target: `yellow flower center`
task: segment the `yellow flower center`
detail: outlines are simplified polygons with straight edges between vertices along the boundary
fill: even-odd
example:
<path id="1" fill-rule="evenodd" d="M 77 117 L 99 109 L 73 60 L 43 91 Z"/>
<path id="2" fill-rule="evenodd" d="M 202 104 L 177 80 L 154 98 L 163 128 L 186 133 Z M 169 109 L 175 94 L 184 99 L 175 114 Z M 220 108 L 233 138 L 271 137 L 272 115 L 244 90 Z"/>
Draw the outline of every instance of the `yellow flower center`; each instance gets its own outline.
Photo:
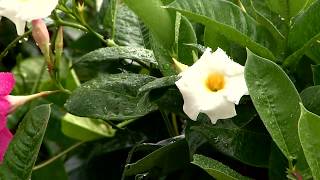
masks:
<path id="1" fill-rule="evenodd" d="M 212 92 L 216 92 L 224 88 L 225 82 L 224 76 L 222 74 L 218 73 L 211 73 L 206 80 L 206 87 Z"/>

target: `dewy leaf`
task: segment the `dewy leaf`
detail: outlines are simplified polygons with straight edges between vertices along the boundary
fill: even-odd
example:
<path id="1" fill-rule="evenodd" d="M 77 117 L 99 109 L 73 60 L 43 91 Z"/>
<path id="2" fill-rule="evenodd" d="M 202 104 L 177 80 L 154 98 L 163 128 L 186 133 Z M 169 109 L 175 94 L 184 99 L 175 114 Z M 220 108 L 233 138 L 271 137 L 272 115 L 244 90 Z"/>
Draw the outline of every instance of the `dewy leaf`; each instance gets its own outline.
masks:
<path id="1" fill-rule="evenodd" d="M 301 150 L 301 144 L 300 146 L 297 130 L 297 125 L 300 114 L 299 102 L 301 102 L 300 97 L 295 87 L 283 70 L 279 66 L 272 62 L 256 55 L 248 50 L 247 53 L 248 55 L 245 67 L 245 78 L 251 98 L 258 113 L 261 119 L 275 142 L 284 154 L 289 160 L 296 159 L 302 160 L 304 157 L 299 157 L 299 153 Z"/>
<path id="2" fill-rule="evenodd" d="M 103 122 L 102 120 L 80 117 L 72 115 L 73 114 L 66 113 L 66 115 L 62 118 L 61 123 L 61 128 L 63 133 L 68 136 L 75 139 L 83 141 L 89 141 L 105 137 L 113 137 L 115 134 L 115 130 L 109 125 Z"/>
<path id="3" fill-rule="evenodd" d="M 247 178 L 241 175 L 227 166 L 213 159 L 206 157 L 202 155 L 195 154 L 193 157 L 193 159 L 192 163 L 198 166 L 204 170 L 210 175 L 216 179 L 219 180 L 249 180 L 249 178 Z"/>
<path id="4" fill-rule="evenodd" d="M 188 163 L 189 163 L 189 156 L 188 145 L 185 139 L 182 139 L 165 146 L 161 148 L 156 150 L 143 158 L 134 163 L 130 164 L 127 164 L 125 168 L 125 175 L 128 176 L 139 174 L 143 173 L 155 168 L 161 172 L 161 174 L 166 174 L 170 172 L 172 172 L 184 166 Z"/>
<path id="5" fill-rule="evenodd" d="M 50 115 L 51 110 L 49 105 L 41 105 L 28 112 L 24 119 L 22 121 L 13 139 L 10 144 L 5 156 L 5 158 L 0 168 L 0 180 L 25 179 L 30 179 L 32 169 L 34 165 L 37 158 L 38 154 L 46 129 Z"/>
<path id="6" fill-rule="evenodd" d="M 157 59 L 159 69 L 164 76 L 168 76 L 175 75 L 177 74 L 175 69 L 174 66 L 172 58 L 170 53 L 169 50 L 162 45 L 160 40 L 158 40 L 153 36 L 151 34 L 150 39 L 150 43 L 152 51 L 153 50 L 156 61 Z"/>
<path id="7" fill-rule="evenodd" d="M 115 39 L 116 43 L 123 46 L 140 47 L 147 47 L 145 42 L 144 41 L 144 35 L 143 31 L 145 27 L 142 25 L 138 17 L 134 13 L 134 12 L 129 9 L 125 4 L 119 4 L 118 6 L 115 23 Z"/>
<path id="8" fill-rule="evenodd" d="M 320 115 L 320 85 L 316 85 L 318 86 L 312 86 L 307 88 L 303 90 L 300 94 L 304 107 L 309 111 L 318 115 Z"/>
<path id="9" fill-rule="evenodd" d="M 197 22 L 199 22 L 211 28 L 215 28 L 215 30 L 229 38 L 229 39 L 242 45 L 242 46 L 246 46 L 254 52 L 264 57 L 274 60 L 274 56 L 269 49 L 273 49 L 276 47 L 273 39 L 270 33 L 262 26 L 257 23 L 254 19 L 249 16 L 244 12 L 237 6 L 229 2 L 220 0 L 210 1 L 212 0 L 204 0 L 200 1 L 196 0 L 176 0 L 176 1 L 167 6 L 167 8 L 175 10 L 179 12 Z"/>
<path id="10" fill-rule="evenodd" d="M 154 104 L 150 103 L 148 97 L 143 94 L 138 96 L 138 89 L 149 82 L 150 82 L 156 78 L 147 75 L 139 74 L 121 73 L 123 74 L 114 74 L 102 75 L 83 84 L 78 88 L 77 88 L 66 102 L 65 107 L 70 113 L 79 116 L 107 120 L 125 120 L 138 118 L 143 116 L 154 110 L 157 108 Z"/>
<path id="11" fill-rule="evenodd" d="M 320 65 L 312 65 L 313 80 L 315 86 L 316 85 L 320 85 Z"/>
<path id="12" fill-rule="evenodd" d="M 293 24 L 290 30 L 288 37 L 288 45 L 291 52 L 300 51 L 298 50 L 302 51 L 311 58 L 314 62 L 318 63 L 320 62 L 318 57 L 320 56 L 320 45 L 318 42 L 318 40 L 320 36 L 320 24 L 318 23 L 320 20 L 320 14 L 318 13 L 320 10 L 320 1 L 316 1 L 306 10 L 294 19 Z"/>
<path id="13" fill-rule="evenodd" d="M 174 22 L 171 18 L 169 12 L 165 9 L 164 9 L 160 7 L 164 5 L 163 4 L 160 0 L 124 0 L 127 6 L 137 14 L 150 30 L 154 36 L 158 41 L 160 41 L 161 45 L 167 49 L 170 49 L 173 44 L 174 40 Z"/>
<path id="14" fill-rule="evenodd" d="M 222 120 L 218 121 L 216 125 L 211 124 L 208 119 L 204 119 L 205 121 L 201 123 L 197 122 L 189 122 L 190 126 L 190 131 L 194 131 L 202 135 L 210 144 L 214 149 L 224 154 L 240 161 L 243 163 L 253 166 L 260 167 L 268 167 L 268 163 L 270 146 L 270 138 L 268 134 L 261 128 L 261 124 L 258 124 L 259 121 L 256 118 L 243 127 L 239 127 L 239 126 L 235 124 L 237 115 L 234 119 Z M 239 115 L 241 115 L 243 120 L 250 120 L 254 114 L 250 113 L 246 114 L 241 114 L 244 112 L 240 110 Z M 201 115 L 198 121 L 203 119 Z"/>
<path id="15" fill-rule="evenodd" d="M 160 78 L 155 79 L 155 80 L 150 82 L 146 84 L 140 88 L 139 89 L 139 93 L 143 93 L 151 90 L 161 88 L 175 85 L 175 83 L 179 78 L 180 77 L 173 75 L 175 76 L 168 76 Z"/>
<path id="16" fill-rule="evenodd" d="M 156 66 L 158 64 L 157 63 L 154 56 L 152 51 L 147 49 L 135 47 L 131 47 L 120 46 L 116 47 L 111 47 L 101 48 L 88 53 L 81 57 L 75 64 L 92 64 L 102 62 L 107 62 L 120 60 L 125 59 L 130 59 L 139 62 L 143 62 L 143 63 L 152 65 Z"/>
<path id="17" fill-rule="evenodd" d="M 271 10 L 272 10 L 277 13 L 279 13 L 281 17 L 291 19 L 289 18 L 293 17 L 299 13 L 306 5 L 308 1 L 309 0 L 268 0 L 268 2 L 267 2 Z"/>
<path id="18" fill-rule="evenodd" d="M 319 140 L 320 132 L 320 117 L 306 110 L 302 104 L 300 104 L 301 108 L 301 115 L 299 120 L 298 129 L 300 141 L 307 161 L 309 165 L 314 179 L 320 179 L 320 153 L 319 155 L 320 149 L 320 138 Z"/>

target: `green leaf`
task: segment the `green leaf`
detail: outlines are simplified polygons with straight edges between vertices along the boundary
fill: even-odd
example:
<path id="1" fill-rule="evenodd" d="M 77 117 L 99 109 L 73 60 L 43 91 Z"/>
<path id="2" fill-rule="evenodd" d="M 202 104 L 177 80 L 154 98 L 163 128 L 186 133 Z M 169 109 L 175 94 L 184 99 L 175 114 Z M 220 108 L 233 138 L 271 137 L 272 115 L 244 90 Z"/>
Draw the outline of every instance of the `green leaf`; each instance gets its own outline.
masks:
<path id="1" fill-rule="evenodd" d="M 160 78 L 158 78 L 146 84 L 140 88 L 139 89 L 139 94 L 144 93 L 152 90 L 161 88 L 175 85 L 175 83 L 179 78 L 179 77 L 175 75 L 173 76 L 168 76 Z"/>
<path id="2" fill-rule="evenodd" d="M 300 94 L 304 107 L 309 111 L 318 115 L 320 115 L 320 98 L 319 100 L 320 94 L 320 86 L 318 85 L 316 86 L 312 86 L 307 88 L 303 90 Z"/>
<path id="3" fill-rule="evenodd" d="M 318 138 L 320 135 L 320 117 L 306 110 L 302 104 L 300 104 L 301 110 L 301 115 L 299 120 L 298 129 L 300 141 L 307 161 L 309 165 L 314 179 L 320 179 L 320 157 L 319 153 L 320 149 L 320 139 Z"/>
<path id="4" fill-rule="evenodd" d="M 271 147 L 269 161 L 268 179 L 287 180 L 289 179 L 286 177 L 287 173 L 288 162 L 287 158 L 283 155 L 281 151 L 273 141 L 271 144 Z"/>
<path id="5" fill-rule="evenodd" d="M 281 17 L 288 19 L 295 16 L 296 15 L 305 7 L 308 1 L 309 0 L 285 0 L 281 1 L 277 0 L 268 0 L 268 2 L 267 2 L 270 8 L 270 9 L 279 14 L 280 14 Z"/>
<path id="6" fill-rule="evenodd" d="M 144 41 L 144 38 L 146 29 L 143 25 L 142 23 L 134 12 L 128 8 L 125 4 L 119 4 L 118 7 L 117 11 L 117 15 L 115 23 L 115 42 L 120 45 L 124 46 L 139 47 L 147 47 L 147 42 Z"/>
<path id="7" fill-rule="evenodd" d="M 64 166 L 64 162 L 60 159 L 44 167 L 39 169 L 32 172 L 32 176 L 31 179 L 34 180 L 41 180 L 45 179 L 49 177 L 52 179 L 63 180 L 67 180 L 69 179 L 65 169 Z"/>
<path id="8" fill-rule="evenodd" d="M 229 2 L 220 0 L 210 1 L 212 0 L 204 0 L 200 1 L 196 0 L 176 0 L 176 1 L 167 6 L 167 8 L 175 10 L 179 12 L 197 22 L 199 22 L 214 29 L 228 38 L 233 41 L 236 42 L 245 47 L 246 46 L 254 52 L 262 56 L 267 58 L 274 59 L 274 55 L 272 53 L 269 49 L 275 48 L 275 45 L 271 35 L 265 28 L 260 25 L 252 18 L 245 13 L 237 6 Z"/>
<path id="9" fill-rule="evenodd" d="M 164 76 L 167 76 L 176 75 L 177 73 L 174 67 L 173 61 L 171 56 L 171 52 L 167 49 L 161 44 L 161 40 L 158 40 L 151 35 L 150 37 L 150 41 L 151 49 L 153 50 L 156 61 L 157 59 L 159 69 Z"/>
<path id="10" fill-rule="evenodd" d="M 156 78 L 147 75 L 124 73 L 122 74 L 118 74 L 102 75 L 83 84 L 75 90 L 65 104 L 65 108 L 72 114 L 83 117 L 87 117 L 106 120 L 125 120 L 138 118 L 143 116 L 156 109 L 155 105 L 150 103 L 146 95 L 138 95 L 138 89 L 149 82 L 150 82 Z"/>
<path id="11" fill-rule="evenodd" d="M 149 29 L 154 36 L 161 44 L 164 48 L 169 49 L 170 49 L 173 44 L 174 40 L 174 22 L 170 16 L 169 12 L 165 9 L 162 8 L 163 4 L 160 0 L 124 0 L 127 6 L 137 14 Z"/>
<path id="12" fill-rule="evenodd" d="M 318 13 L 320 10 L 320 1 L 316 1 L 316 2 L 312 4 L 309 8 L 294 19 L 293 24 L 288 36 L 288 44 L 290 51 L 296 54 L 299 52 L 299 56 L 298 56 L 290 63 L 294 63 L 299 60 L 302 56 L 304 54 L 308 55 L 314 62 L 319 63 L 319 59 L 320 53 L 319 49 L 320 45 L 317 42 L 320 36 L 320 24 L 319 26 L 320 14 Z"/>
<path id="13" fill-rule="evenodd" d="M 299 153 L 301 150 L 301 144 L 300 146 L 297 130 L 297 125 L 300 114 L 299 103 L 301 101 L 298 93 L 295 87 L 283 70 L 277 65 L 267 59 L 265 59 L 254 54 L 249 50 L 247 60 L 245 67 L 245 78 L 251 98 L 258 113 L 261 119 L 275 142 L 284 154 L 289 160 L 296 159 L 303 160 L 303 156 L 299 158 Z"/>
<path id="14" fill-rule="evenodd" d="M 285 24 L 279 15 L 280 14 L 273 13 L 269 8 L 266 2 L 267 0 L 260 0 L 256 1 L 248 0 L 242 0 L 243 6 L 244 6 L 247 13 L 251 16 L 259 23 L 267 29 L 269 30 L 269 31 L 273 36 L 275 40 L 277 40 L 278 47 L 276 52 L 275 53 L 277 58 L 280 55 L 284 48 L 285 43 L 285 37 L 282 35 L 285 34 L 279 31 L 281 31 L 285 32 L 286 30 Z"/>
<path id="15" fill-rule="evenodd" d="M 143 158 L 134 163 L 130 164 L 127 164 L 125 168 L 125 175 L 128 176 L 134 175 L 146 172 L 152 169 L 156 169 L 161 172 L 159 173 L 162 174 L 166 174 L 170 172 L 174 171 L 184 166 L 188 163 L 189 163 L 189 155 L 188 146 L 187 142 L 183 139 L 182 139 L 156 150 Z"/>
<path id="16" fill-rule="evenodd" d="M 261 167 L 268 167 L 269 154 L 270 138 L 269 136 L 257 122 L 260 122 L 256 119 L 252 120 L 255 114 L 252 114 L 252 112 L 247 112 L 243 113 L 239 108 L 237 112 L 243 117 L 237 117 L 244 121 L 249 121 L 249 124 L 243 125 L 245 123 L 239 123 L 239 125 L 236 125 L 237 121 L 240 121 L 240 119 L 232 118 L 234 119 L 222 120 L 218 121 L 216 125 L 212 125 L 206 116 L 202 115 L 198 117 L 197 121 L 205 121 L 200 123 L 198 122 L 191 122 L 190 130 L 200 133 L 210 144 L 214 149 L 220 152 L 236 159 L 244 163 L 252 166 Z"/>
<path id="17" fill-rule="evenodd" d="M 192 163 L 198 166 L 203 169 L 209 174 L 213 177 L 218 180 L 243 180 L 250 179 L 241 175 L 227 166 L 213 159 L 206 157 L 202 155 L 195 154 L 193 157 L 193 159 Z"/>
<path id="18" fill-rule="evenodd" d="M 245 63 L 246 55 L 246 50 L 245 48 L 240 46 L 232 41 L 228 39 L 223 35 L 212 28 L 206 27 L 205 29 L 204 36 L 204 40 L 205 46 L 211 47 L 214 50 L 218 48 L 218 47 L 222 49 L 235 61 L 241 64 L 243 64 Z"/>
<path id="19" fill-rule="evenodd" d="M 61 125 L 62 131 L 65 135 L 78 140 L 85 141 L 89 141 L 105 137 L 113 137 L 115 134 L 115 130 L 110 126 L 102 121 L 103 120 L 93 119 L 75 116 L 71 114 L 67 113 L 62 119 L 61 121 Z"/>
<path id="20" fill-rule="evenodd" d="M 50 105 L 41 105 L 28 112 L 24 119 L 22 121 L 14 137 L 9 146 L 4 159 L 0 167 L 0 178 L 4 180 L 21 179 L 30 179 L 32 170 L 38 155 L 46 129 L 50 115 Z"/>
<path id="21" fill-rule="evenodd" d="M 194 30 L 192 25 L 188 19 L 186 17 L 182 16 L 179 28 L 178 47 L 178 58 L 180 61 L 181 62 L 187 65 L 192 65 L 194 62 L 193 58 L 194 58 L 193 52 L 193 48 L 185 44 L 196 44 L 197 42 L 197 38 Z"/>
<path id="22" fill-rule="evenodd" d="M 314 85 L 320 85 L 320 65 L 312 65 L 311 68 L 312 66 L 313 79 Z"/>
<path id="23" fill-rule="evenodd" d="M 75 64 L 88 64 L 95 65 L 95 63 L 116 61 L 124 59 L 131 59 L 139 63 L 141 63 L 140 62 L 145 64 L 157 66 L 157 61 L 156 63 L 155 58 L 152 51 L 143 48 L 133 47 L 124 47 L 117 46 L 119 47 L 111 47 L 101 48 L 88 53 L 81 57 Z"/>

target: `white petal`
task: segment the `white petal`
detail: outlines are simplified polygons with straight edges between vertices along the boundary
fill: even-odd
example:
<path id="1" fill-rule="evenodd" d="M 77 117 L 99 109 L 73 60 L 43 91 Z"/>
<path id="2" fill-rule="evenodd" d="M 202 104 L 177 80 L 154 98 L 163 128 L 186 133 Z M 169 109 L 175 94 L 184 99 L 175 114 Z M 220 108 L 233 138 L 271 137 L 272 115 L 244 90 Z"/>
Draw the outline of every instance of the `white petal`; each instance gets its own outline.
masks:
<path id="1" fill-rule="evenodd" d="M 240 100 L 243 95 L 248 95 L 248 91 L 244 77 L 244 73 L 239 75 L 227 78 L 227 81 L 223 90 L 224 96 L 230 101 L 238 105 Z"/>
<path id="2" fill-rule="evenodd" d="M 23 34 L 25 30 L 25 27 L 26 21 L 22 20 L 19 18 L 17 18 L 15 12 L 13 11 L 4 10 L 0 10 L 0 15 L 3 16 L 4 16 L 9 19 L 14 23 L 16 27 L 17 33 L 19 36 Z"/>
<path id="3" fill-rule="evenodd" d="M 226 100 L 227 99 L 221 99 L 218 106 L 212 106 L 212 108 L 210 109 L 206 109 L 205 111 L 201 111 L 206 114 L 207 114 L 213 124 L 215 124 L 216 123 L 218 119 L 225 119 L 230 118 L 236 116 L 235 104 Z"/>
<path id="4" fill-rule="evenodd" d="M 219 69 L 224 72 L 224 74 L 231 76 L 231 75 L 235 75 L 240 74 L 244 72 L 244 67 L 238 63 L 233 61 L 222 49 L 218 48 L 215 52 L 212 53 L 212 57 L 213 61 L 217 61 L 214 63 L 218 64 L 214 66 L 216 66 L 219 65 Z"/>
<path id="5" fill-rule="evenodd" d="M 200 112 L 198 102 L 197 104 L 197 100 L 199 100 L 196 93 L 192 92 L 192 88 L 189 87 L 188 83 L 185 82 L 185 79 L 180 79 L 175 83 L 176 85 L 179 89 L 183 97 L 184 101 L 183 109 L 184 111 L 190 119 L 195 120 L 196 120 L 199 113 Z"/>
<path id="6" fill-rule="evenodd" d="M 32 20 L 44 18 L 50 15 L 52 10 L 57 6 L 58 2 L 58 0 L 0 0 L 0 16 L 2 16 L 6 17 L 15 23 L 18 35 L 22 35 L 25 27 L 26 21 L 32 21 Z"/>

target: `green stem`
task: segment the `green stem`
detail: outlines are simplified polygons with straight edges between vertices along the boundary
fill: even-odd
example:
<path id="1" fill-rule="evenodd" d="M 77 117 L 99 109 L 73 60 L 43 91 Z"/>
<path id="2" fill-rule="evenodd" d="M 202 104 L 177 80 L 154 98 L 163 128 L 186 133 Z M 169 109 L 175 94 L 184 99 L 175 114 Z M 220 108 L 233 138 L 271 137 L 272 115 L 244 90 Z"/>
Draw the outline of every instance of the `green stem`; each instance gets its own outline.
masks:
<path id="1" fill-rule="evenodd" d="M 40 82 L 46 69 L 46 62 L 44 61 L 40 71 L 38 75 L 37 76 L 36 81 L 33 86 L 30 94 L 33 94 L 37 92 Z"/>
<path id="2" fill-rule="evenodd" d="M 82 141 L 80 142 L 79 142 L 73 145 L 67 149 L 57 155 L 42 163 L 40 163 L 40 164 L 33 167 L 33 171 L 40 169 L 52 163 L 68 153 L 75 149 L 86 142 Z"/>
<path id="3" fill-rule="evenodd" d="M 176 136 L 180 135 L 179 134 L 179 129 L 178 128 L 176 115 L 174 113 L 170 113 L 172 114 L 172 122 L 174 131 Z"/>
<path id="4" fill-rule="evenodd" d="M 31 35 L 32 30 L 28 30 L 30 31 L 25 32 L 23 35 L 19 36 L 12 41 L 1 53 L 0 56 L 0 62 L 3 58 L 4 57 L 5 57 L 9 50 L 15 46 L 19 41 L 28 36 L 29 36 L 30 33 Z"/>
<path id="5" fill-rule="evenodd" d="M 133 119 L 125 121 L 124 121 L 118 124 L 117 125 L 118 128 L 122 128 L 135 121 L 137 119 Z"/>
<path id="6" fill-rule="evenodd" d="M 115 27 L 116 21 L 117 8 L 118 4 L 117 6 L 118 3 L 117 0 L 113 0 L 113 2 L 112 0 L 113 4 L 112 19 L 112 23 L 111 38 L 114 39 L 115 39 L 115 32 L 116 34 L 115 30 L 116 31 Z"/>
<path id="7" fill-rule="evenodd" d="M 174 128 L 173 128 L 169 118 L 168 117 L 166 112 L 162 111 L 160 111 L 161 113 L 166 126 L 170 137 L 175 137 L 175 135 Z"/>

